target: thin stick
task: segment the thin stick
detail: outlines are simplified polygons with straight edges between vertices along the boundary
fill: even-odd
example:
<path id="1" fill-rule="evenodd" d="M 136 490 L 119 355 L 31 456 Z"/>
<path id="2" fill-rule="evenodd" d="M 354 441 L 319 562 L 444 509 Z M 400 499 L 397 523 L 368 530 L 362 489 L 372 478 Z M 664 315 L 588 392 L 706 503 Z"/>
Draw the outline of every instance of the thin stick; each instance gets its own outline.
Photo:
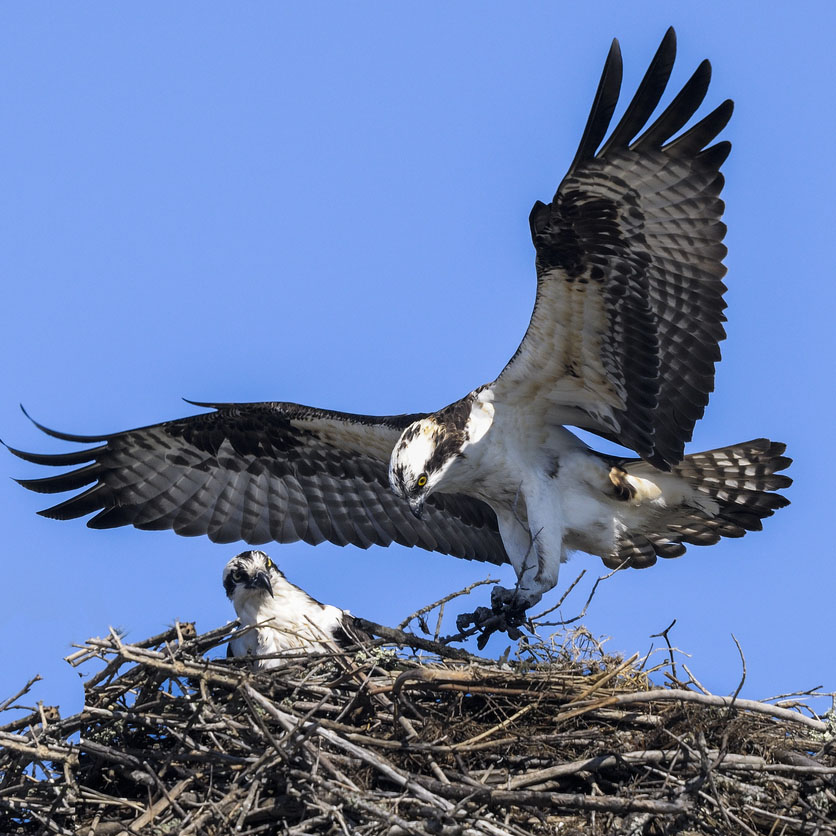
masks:
<path id="1" fill-rule="evenodd" d="M 432 641 L 398 629 L 389 628 L 361 618 L 356 618 L 359 628 L 392 642 L 405 646 L 430 651 L 444 658 L 458 659 L 464 661 L 469 661 L 477 659 L 465 650 L 447 647 L 444 643 Z"/>
<path id="2" fill-rule="evenodd" d="M 739 642 L 732 632 L 732 636 L 740 656 L 742 665 L 742 674 L 738 685 L 734 693 L 733 693 L 729 707 L 729 716 L 731 716 L 733 707 L 746 679 L 747 671 L 746 660 Z"/>
<path id="3" fill-rule="evenodd" d="M 418 610 L 403 620 L 398 624 L 396 629 L 400 630 L 404 630 L 412 620 L 426 614 L 456 598 L 470 593 L 475 588 L 482 585 L 499 583 L 498 579 L 492 579 L 489 577 L 475 582 L 456 592 L 450 594 Z"/>
<path id="4" fill-rule="evenodd" d="M 594 796 L 580 794 L 549 792 L 513 791 L 467 788 L 454 785 L 445 785 L 423 777 L 418 779 L 421 783 L 443 797 L 496 806 L 514 805 L 527 807 L 593 811 L 613 813 L 648 812 L 659 815 L 664 814 L 680 814 L 688 811 L 688 805 L 681 801 L 674 802 L 627 798 L 612 796 Z"/>
<path id="5" fill-rule="evenodd" d="M 12 696 L 0 703 L 0 711 L 5 711 L 18 699 L 28 693 L 32 686 L 37 682 L 42 680 L 41 675 L 36 675 L 28 680 L 26 684 L 17 692 Z"/>
<path id="6" fill-rule="evenodd" d="M 541 612 L 536 615 L 531 616 L 530 620 L 535 623 L 541 618 L 560 608 L 575 587 L 585 575 L 588 569 L 583 569 L 579 575 L 575 579 L 565 591 L 557 603 L 548 609 Z"/>
<path id="7" fill-rule="evenodd" d="M 659 633 L 650 635 L 650 638 L 659 637 L 663 637 L 667 645 L 670 661 L 672 677 L 675 682 L 679 683 L 676 673 L 676 665 L 674 657 L 673 649 L 668 637 L 668 632 L 673 628 L 677 620 L 675 617 L 672 622 L 664 630 Z"/>
<path id="8" fill-rule="evenodd" d="M 592 694 L 598 691 L 605 685 L 616 677 L 637 660 L 639 654 L 636 652 L 632 656 L 625 660 L 618 666 L 597 679 L 593 684 L 587 688 L 578 696 L 571 701 L 566 707 L 574 705 L 582 702 Z"/>
<path id="9" fill-rule="evenodd" d="M 620 705 L 661 701 L 679 700 L 716 706 L 725 707 L 732 704 L 732 698 L 715 695 L 707 695 L 696 692 L 679 689 L 659 689 L 643 692 L 621 694 L 608 698 L 607 703 Z M 827 731 L 828 724 L 791 710 L 752 700 L 738 698 L 734 700 L 734 704 L 738 709 L 754 712 L 797 723 L 821 732 Z"/>
<path id="10" fill-rule="evenodd" d="M 491 736 L 496 732 L 508 727 L 508 726 L 533 709 L 538 706 L 535 702 L 525 706 L 504 720 L 487 730 L 458 744 L 454 744 L 453 749 L 466 748 L 474 744 Z"/>
<path id="11" fill-rule="evenodd" d="M 540 627 L 551 626 L 565 626 L 580 620 L 585 617 L 589 606 L 601 582 L 607 580 L 630 563 L 628 557 L 617 567 L 606 574 L 598 577 L 591 590 L 582 610 L 579 614 L 572 618 L 555 622 L 545 622 L 539 625 Z"/>

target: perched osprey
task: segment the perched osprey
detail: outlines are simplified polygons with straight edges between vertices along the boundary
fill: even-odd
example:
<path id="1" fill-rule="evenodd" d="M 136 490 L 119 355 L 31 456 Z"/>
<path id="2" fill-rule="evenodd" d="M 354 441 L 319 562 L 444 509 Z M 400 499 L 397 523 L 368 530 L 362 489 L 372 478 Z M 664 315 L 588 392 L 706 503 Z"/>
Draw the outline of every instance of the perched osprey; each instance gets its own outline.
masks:
<path id="1" fill-rule="evenodd" d="M 493 589 L 494 614 L 480 607 L 475 622 L 499 621 L 513 633 L 529 607 L 556 584 L 567 550 L 579 550 L 600 556 L 607 566 L 646 567 L 684 552 L 687 544 L 706 545 L 753 530 L 788 500 L 772 491 L 789 486 L 783 444 L 760 439 L 686 457 L 683 450 L 709 399 L 724 332 L 722 165 L 731 144 L 714 141 L 733 113 L 728 100 L 682 132 L 704 100 L 711 70 L 706 60 L 654 121 L 648 123 L 667 85 L 675 55 L 675 34 L 669 29 L 619 124 L 606 136 L 619 95 L 622 67 L 618 42 L 612 44 L 578 151 L 550 204 L 536 203 L 529 219 L 536 253 L 537 295 L 530 325 L 515 355 L 496 379 L 434 413 L 378 417 L 348 414 L 286 403 L 200 404 L 213 412 L 110 435 L 82 437 L 40 428 L 54 437 L 97 446 L 52 456 L 11 451 L 34 464 L 79 467 L 56 476 L 20 482 L 27 488 L 47 493 L 87 489 L 40 513 L 60 520 L 96 513 L 87 525 L 98 529 L 131 524 L 142 529 L 171 529 L 183 535 L 207 535 L 216 542 L 330 542 L 364 548 L 395 542 L 468 559 L 513 564 L 518 580 L 514 590 Z M 593 451 L 563 425 L 577 426 L 634 450 L 639 458 L 622 458 Z"/>
<path id="2" fill-rule="evenodd" d="M 257 658 L 292 650 L 306 650 L 320 652 L 325 649 L 352 645 L 357 632 L 353 625 L 353 617 L 345 611 L 333 606 L 320 603 L 288 580 L 265 553 L 259 550 L 241 552 L 230 560 L 223 571 L 223 583 L 226 594 L 232 602 L 242 628 L 249 628 L 242 635 L 232 638 L 228 645 L 229 655 L 236 657 L 256 657 L 253 662 L 255 669 L 268 669 L 283 665 L 282 658 L 269 658 L 261 660 Z"/>

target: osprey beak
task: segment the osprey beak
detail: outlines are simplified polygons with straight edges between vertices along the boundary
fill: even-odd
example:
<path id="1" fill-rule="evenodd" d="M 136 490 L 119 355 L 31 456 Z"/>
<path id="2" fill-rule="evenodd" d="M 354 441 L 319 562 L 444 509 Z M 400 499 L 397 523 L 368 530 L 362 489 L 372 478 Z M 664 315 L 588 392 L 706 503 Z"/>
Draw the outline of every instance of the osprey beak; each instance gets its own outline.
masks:
<path id="1" fill-rule="evenodd" d="M 424 504 L 424 497 L 417 497 L 409 500 L 409 506 L 412 513 L 417 519 L 422 520 Z"/>
<path id="2" fill-rule="evenodd" d="M 265 572 L 258 572 L 256 576 L 247 585 L 249 588 L 260 588 L 266 590 L 273 598 L 274 594 L 270 580 L 268 576 Z"/>

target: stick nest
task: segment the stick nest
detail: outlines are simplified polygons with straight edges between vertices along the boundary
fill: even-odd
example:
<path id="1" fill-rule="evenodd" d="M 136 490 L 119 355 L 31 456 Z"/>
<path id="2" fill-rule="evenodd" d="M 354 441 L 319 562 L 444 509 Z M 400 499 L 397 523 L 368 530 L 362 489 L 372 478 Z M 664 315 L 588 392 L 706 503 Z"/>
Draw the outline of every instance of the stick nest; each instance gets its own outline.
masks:
<path id="1" fill-rule="evenodd" d="M 293 658 L 281 669 L 252 674 L 241 661 L 208 657 L 228 640 L 232 624 L 199 636 L 188 623 L 136 644 L 123 643 L 117 634 L 90 640 L 67 660 L 76 665 L 98 659 L 97 672 L 85 682 L 85 709 L 64 720 L 56 709 L 39 705 L 0 730 L 0 832 L 7 834 L 315 834 L 435 834 L 439 836 L 520 834 L 836 834 L 836 751 L 832 713 L 819 717 L 797 697 L 766 703 L 710 695 L 690 676 L 682 683 L 668 667 L 665 686 L 653 685 L 641 660 L 612 657 L 582 628 L 547 642 L 524 641 L 511 659 L 489 660 L 364 621 L 362 626 L 377 638 L 357 650 Z M 28 685 L 0 708 L 18 708 Z"/>

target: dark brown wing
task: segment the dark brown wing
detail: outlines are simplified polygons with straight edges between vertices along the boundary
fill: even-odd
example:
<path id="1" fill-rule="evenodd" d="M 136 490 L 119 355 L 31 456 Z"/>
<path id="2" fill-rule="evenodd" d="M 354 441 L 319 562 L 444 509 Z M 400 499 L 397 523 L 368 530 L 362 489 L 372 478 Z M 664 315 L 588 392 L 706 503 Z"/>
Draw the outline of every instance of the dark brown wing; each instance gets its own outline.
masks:
<path id="1" fill-rule="evenodd" d="M 392 494 L 387 478 L 390 452 L 404 428 L 421 415 L 373 417 L 320 410 L 289 403 L 208 405 L 214 412 L 105 436 L 75 436 L 39 427 L 52 436 L 68 441 L 98 444 L 93 448 L 60 454 L 34 454 L 12 449 L 13 454 L 35 464 L 77 468 L 44 478 L 18 480 L 25 488 L 45 493 L 87 489 L 40 514 L 50 518 L 69 519 L 96 513 L 87 523 L 91 528 L 108 528 L 130 524 L 141 529 L 171 529 L 185 536 L 206 535 L 215 542 L 294 542 L 351 544 L 364 548 L 395 543 L 498 564 L 507 561 L 493 511 L 484 503 L 464 496 L 439 494 L 429 498 L 422 521 L 413 516 L 406 502 Z"/>
<path id="2" fill-rule="evenodd" d="M 701 105 L 710 79 L 710 64 L 705 60 L 661 115 L 646 128 L 667 84 L 675 57 L 675 36 L 672 28 L 665 36 L 635 96 L 609 138 L 602 144 L 620 92 L 621 58 L 617 41 L 612 45 L 578 153 L 551 204 L 536 203 L 530 217 L 539 285 L 532 320 L 518 351 L 494 383 L 495 398 L 547 420 L 579 426 L 617 441 L 658 467 L 668 469 L 683 457 L 684 447 L 707 404 L 724 333 L 724 256 L 720 166 L 731 149 L 726 141 L 708 147 L 730 118 L 733 103 L 727 101 L 672 141 Z"/>

